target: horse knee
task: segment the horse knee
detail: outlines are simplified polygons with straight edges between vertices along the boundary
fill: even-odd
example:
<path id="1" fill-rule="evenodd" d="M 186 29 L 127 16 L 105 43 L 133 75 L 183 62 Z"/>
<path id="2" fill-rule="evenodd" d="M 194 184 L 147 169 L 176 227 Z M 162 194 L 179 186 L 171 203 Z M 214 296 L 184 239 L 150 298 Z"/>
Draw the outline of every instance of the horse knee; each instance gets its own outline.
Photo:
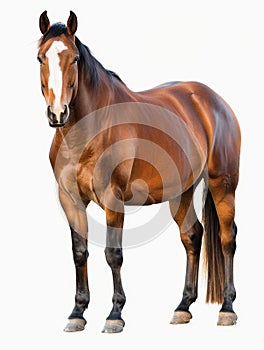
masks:
<path id="1" fill-rule="evenodd" d="M 72 247 L 74 263 L 75 263 L 76 267 L 82 266 L 86 263 L 87 257 L 88 259 L 89 254 L 87 250 L 87 240 L 88 239 L 84 238 L 71 227 L 70 226 L 71 231 L 72 241 Z"/>
<path id="2" fill-rule="evenodd" d="M 105 250 L 106 261 L 111 268 L 114 268 L 121 267 L 123 260 L 122 248 L 118 248 L 106 247 Z"/>
<path id="3" fill-rule="evenodd" d="M 83 266 L 86 262 L 89 255 L 87 249 L 83 248 L 84 249 L 79 249 L 74 251 L 73 254 L 74 262 L 76 267 L 78 267 Z"/>

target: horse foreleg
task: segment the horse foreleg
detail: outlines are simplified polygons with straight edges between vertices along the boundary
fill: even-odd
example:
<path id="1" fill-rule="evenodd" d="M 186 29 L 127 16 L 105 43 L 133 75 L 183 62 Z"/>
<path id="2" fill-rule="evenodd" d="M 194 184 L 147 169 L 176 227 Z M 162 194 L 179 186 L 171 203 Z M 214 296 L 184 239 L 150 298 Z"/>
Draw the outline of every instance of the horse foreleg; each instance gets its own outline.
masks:
<path id="1" fill-rule="evenodd" d="M 75 305 L 72 312 L 69 317 L 69 321 L 64 330 L 67 332 L 71 332 L 82 331 L 85 327 L 86 321 L 83 314 L 88 305 L 90 300 L 90 296 L 88 284 L 87 265 L 88 252 L 87 247 L 87 234 L 88 230 L 85 206 L 80 202 L 78 206 L 65 191 L 60 191 L 59 195 L 61 203 L 69 223 L 71 232 L 72 244 L 73 257 L 76 273 L 76 286 Z"/>
<path id="2" fill-rule="evenodd" d="M 181 239 L 186 251 L 187 259 L 187 264 L 185 282 L 182 300 L 174 312 L 171 324 L 177 324 L 188 323 L 192 317 L 191 313 L 189 311 L 189 307 L 197 299 L 198 276 L 199 260 L 203 230 L 201 223 L 198 220 L 193 205 L 193 187 L 186 192 L 184 192 L 179 200 L 170 201 L 170 207 L 171 213 L 174 219 L 179 226 Z"/>
<path id="3" fill-rule="evenodd" d="M 106 260 L 111 269 L 113 278 L 114 293 L 112 298 L 113 306 L 111 311 L 109 315 L 106 320 L 105 326 L 103 330 L 104 333 L 117 333 L 122 331 L 125 324 L 121 316 L 121 313 L 126 300 L 124 291 L 122 286 L 121 277 L 121 267 L 123 262 L 122 245 L 122 237 L 124 214 L 124 208 L 121 204 L 122 208 L 118 212 L 111 209 L 109 209 L 115 207 L 111 200 L 110 208 L 105 208 L 107 224 L 106 246 L 105 251 Z"/>

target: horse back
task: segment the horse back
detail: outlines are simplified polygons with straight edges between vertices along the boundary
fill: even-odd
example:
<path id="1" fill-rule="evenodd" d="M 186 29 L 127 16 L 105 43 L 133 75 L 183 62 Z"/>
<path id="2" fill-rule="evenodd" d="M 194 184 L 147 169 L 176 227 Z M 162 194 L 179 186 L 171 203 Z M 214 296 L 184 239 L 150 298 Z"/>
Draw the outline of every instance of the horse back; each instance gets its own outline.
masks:
<path id="1" fill-rule="evenodd" d="M 205 154 L 206 154 L 208 170 L 214 177 L 224 173 L 238 172 L 241 137 L 239 125 L 234 113 L 225 100 L 210 88 L 202 83 L 194 82 L 175 82 L 175 83 L 162 85 L 152 90 L 149 90 L 141 93 L 146 100 L 151 103 L 157 103 L 170 110 L 174 113 L 176 117 L 184 121 L 193 132 Z"/>

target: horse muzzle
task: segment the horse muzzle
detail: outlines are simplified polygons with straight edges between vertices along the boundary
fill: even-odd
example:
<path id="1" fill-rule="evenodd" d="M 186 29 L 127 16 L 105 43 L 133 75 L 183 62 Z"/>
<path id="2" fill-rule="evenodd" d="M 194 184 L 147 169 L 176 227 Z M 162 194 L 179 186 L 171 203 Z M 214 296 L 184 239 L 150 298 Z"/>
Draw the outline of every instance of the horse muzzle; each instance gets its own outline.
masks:
<path id="1" fill-rule="evenodd" d="M 52 110 L 52 107 L 50 106 L 47 107 L 47 115 L 50 127 L 63 127 L 66 123 L 68 121 L 69 115 L 69 109 L 68 105 L 64 105 L 64 109 L 63 111 L 58 113 L 54 113 Z"/>

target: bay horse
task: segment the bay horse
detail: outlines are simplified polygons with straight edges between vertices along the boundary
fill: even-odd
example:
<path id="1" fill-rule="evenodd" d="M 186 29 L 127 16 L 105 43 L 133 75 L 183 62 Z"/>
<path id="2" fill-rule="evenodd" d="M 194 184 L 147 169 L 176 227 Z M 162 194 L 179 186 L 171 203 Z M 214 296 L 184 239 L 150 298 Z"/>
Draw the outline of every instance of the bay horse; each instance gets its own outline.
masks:
<path id="1" fill-rule="evenodd" d="M 90 301 L 87 270 L 88 252 L 87 246 L 88 230 L 86 209 L 90 201 L 95 201 L 106 213 L 106 242 L 105 255 L 112 272 L 114 289 L 112 310 L 106 320 L 103 333 L 121 333 L 125 324 L 121 316 L 126 299 L 122 285 L 120 272 L 123 260 L 122 249 L 122 236 L 125 205 L 148 205 L 168 201 L 172 217 L 178 226 L 187 257 L 186 276 L 182 299 L 173 314 L 172 324 L 188 323 L 192 317 L 189 308 L 197 298 L 198 270 L 202 239 L 204 236 L 204 251 L 207 274 L 207 302 L 222 304 L 217 325 L 234 325 L 238 317 L 232 308 L 236 293 L 233 280 L 233 259 L 236 247 L 235 194 L 239 176 L 240 130 L 237 119 L 228 104 L 210 88 L 198 82 L 170 82 L 143 92 L 132 92 L 116 74 L 104 68 L 75 35 L 77 28 L 77 16 L 71 11 L 66 25 L 59 23 L 51 25 L 45 10 L 38 19 L 42 35 L 38 47 L 38 59 L 40 63 L 41 88 L 47 105 L 47 118 L 50 126 L 57 129 L 50 150 L 50 160 L 58 186 L 59 199 L 70 226 L 73 255 L 76 271 L 76 288 L 75 305 L 65 329 L 68 333 L 85 329 L 86 320 L 83 315 Z M 193 203 L 194 190 L 203 178 L 205 185 L 203 224 L 198 220 Z"/>

